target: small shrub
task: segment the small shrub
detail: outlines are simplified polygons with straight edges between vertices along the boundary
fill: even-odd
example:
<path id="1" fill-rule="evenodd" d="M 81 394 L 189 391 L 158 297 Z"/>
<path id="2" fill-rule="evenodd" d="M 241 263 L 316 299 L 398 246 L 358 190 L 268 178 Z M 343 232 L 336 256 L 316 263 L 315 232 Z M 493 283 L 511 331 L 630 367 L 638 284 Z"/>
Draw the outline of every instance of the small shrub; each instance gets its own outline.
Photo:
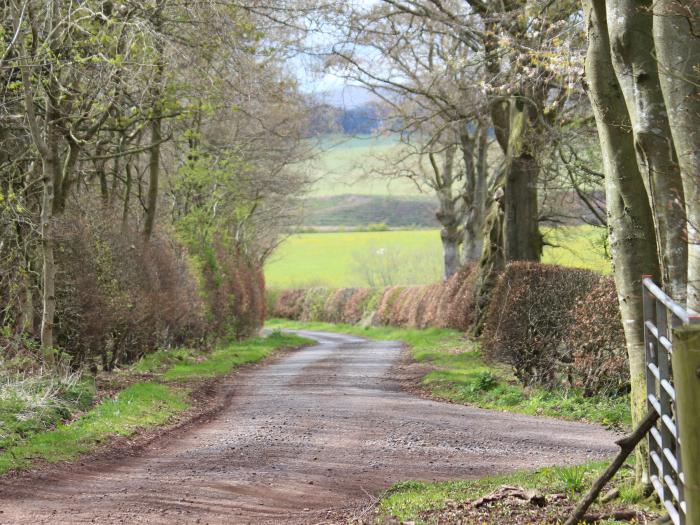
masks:
<path id="1" fill-rule="evenodd" d="M 283 292 L 278 289 L 274 289 L 266 288 L 265 292 L 266 312 L 269 317 L 276 316 L 276 307 L 279 297 Z"/>
<path id="2" fill-rule="evenodd" d="M 587 469 L 585 465 L 573 465 L 575 466 L 563 467 L 554 467 L 554 473 L 559 481 L 563 483 L 565 490 L 573 497 L 584 489 L 586 480 Z"/>
<path id="3" fill-rule="evenodd" d="M 235 247 L 231 247 L 221 239 L 215 239 L 212 251 L 204 254 L 203 275 L 205 295 L 211 328 L 215 335 L 236 339 L 242 339 L 255 335 L 264 323 L 266 311 L 264 292 L 264 279 L 262 270 Z"/>
<path id="4" fill-rule="evenodd" d="M 444 323 L 444 327 L 462 331 L 467 331 L 473 322 L 475 285 L 478 274 L 475 264 L 464 267 L 458 272 L 448 281 L 449 284 L 444 305 L 439 311 Z"/>
<path id="5" fill-rule="evenodd" d="M 382 232 L 390 230 L 386 223 L 381 222 L 383 223 L 371 223 L 367 225 L 366 231 L 371 232 Z"/>
<path id="6" fill-rule="evenodd" d="M 432 290 L 433 285 L 429 285 L 427 286 L 421 286 L 416 288 L 404 305 L 405 311 L 404 315 L 406 319 L 406 327 L 417 328 L 422 327 L 422 321 L 424 314 L 426 302 L 426 298 Z"/>
<path id="7" fill-rule="evenodd" d="M 389 313 L 388 325 L 395 326 L 404 327 L 408 326 L 410 311 L 412 303 L 419 300 L 421 292 L 423 287 L 419 286 L 410 286 L 401 290 L 391 306 L 391 310 Z"/>
<path id="8" fill-rule="evenodd" d="M 582 389 L 585 395 L 592 395 L 601 393 L 618 394 L 626 392 L 629 388 L 629 372 L 624 333 L 620 316 L 616 289 L 613 279 L 609 277 L 601 277 L 588 294 L 577 301 L 572 314 L 573 321 L 565 342 L 569 353 L 562 364 L 562 374 L 566 375 L 571 385 Z"/>
<path id="9" fill-rule="evenodd" d="M 491 372 L 487 371 L 477 373 L 471 385 L 470 389 L 472 393 L 477 392 L 484 392 L 492 389 L 497 386 L 498 382 L 498 378 Z"/>
<path id="10" fill-rule="evenodd" d="M 487 314 L 483 336 L 484 349 L 488 358 L 512 365 L 516 376 L 524 385 L 537 384 L 554 387 L 560 383 L 557 374 L 562 358 L 566 358 L 567 351 L 564 342 L 567 334 L 573 324 L 573 311 L 577 303 L 588 294 L 599 279 L 599 275 L 594 272 L 526 262 L 516 262 L 508 265 L 494 288 Z"/>
<path id="11" fill-rule="evenodd" d="M 444 282 L 440 282 L 429 286 L 421 302 L 420 311 L 417 311 L 416 321 L 416 325 L 418 328 L 422 328 L 438 326 L 438 307 L 441 295 L 444 289 Z"/>
<path id="12" fill-rule="evenodd" d="M 57 283 L 55 328 L 57 344 L 71 354 L 74 366 L 99 357 L 105 369 L 111 369 L 121 363 L 133 362 L 143 354 L 164 346 L 176 345 L 199 339 L 205 335 L 204 309 L 194 271 L 183 248 L 164 231 L 157 230 L 147 244 L 137 228 L 129 224 L 123 225 L 116 223 L 100 209 L 94 209 L 89 201 L 66 210 L 57 224 L 58 247 L 56 251 Z"/>

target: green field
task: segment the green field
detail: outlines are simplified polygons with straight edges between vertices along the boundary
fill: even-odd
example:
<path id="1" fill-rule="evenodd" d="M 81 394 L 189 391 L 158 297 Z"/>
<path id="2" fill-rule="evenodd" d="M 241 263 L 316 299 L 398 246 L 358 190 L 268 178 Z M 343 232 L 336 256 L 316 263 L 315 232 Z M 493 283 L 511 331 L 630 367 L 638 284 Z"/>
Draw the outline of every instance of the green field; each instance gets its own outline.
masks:
<path id="1" fill-rule="evenodd" d="M 369 285 L 366 274 L 370 269 L 375 275 L 382 273 L 389 274 L 391 282 L 385 282 L 380 284 L 424 284 L 434 282 L 441 278 L 441 246 L 438 230 L 407 230 L 409 231 L 311 233 L 291 236 L 272 257 L 265 269 L 267 285 L 271 288 L 284 288 L 318 286 L 336 287 Z M 588 226 L 577 226 L 545 230 L 546 240 L 555 245 L 546 247 L 542 262 L 591 269 L 605 273 L 610 273 L 610 264 L 604 253 L 602 240 L 605 230 Z"/>
<path id="2" fill-rule="evenodd" d="M 414 196 L 422 194 L 414 183 L 405 178 L 391 179 L 384 176 L 380 172 L 390 166 L 395 167 L 402 154 L 402 147 L 394 136 L 370 137 L 355 137 L 333 136 L 320 140 L 318 145 L 319 153 L 316 158 L 300 167 L 315 182 L 309 196 L 325 196 L 349 194 L 366 195 Z"/>

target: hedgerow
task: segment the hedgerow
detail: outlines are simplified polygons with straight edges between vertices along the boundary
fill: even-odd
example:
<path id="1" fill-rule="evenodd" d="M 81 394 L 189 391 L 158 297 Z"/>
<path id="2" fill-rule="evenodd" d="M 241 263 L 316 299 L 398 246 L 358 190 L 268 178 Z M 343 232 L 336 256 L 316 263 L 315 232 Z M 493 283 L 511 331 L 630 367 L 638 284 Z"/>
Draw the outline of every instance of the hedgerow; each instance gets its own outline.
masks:
<path id="1" fill-rule="evenodd" d="M 581 389 L 586 396 L 601 392 L 622 393 L 628 388 L 629 379 L 623 333 L 613 281 L 591 271 L 516 261 L 508 265 L 497 281 L 487 313 L 481 341 L 486 358 L 509 364 L 522 384 L 537 384 L 549 387 L 562 385 Z M 270 312 L 272 316 L 298 320 L 372 324 L 413 328 L 437 327 L 467 331 L 473 323 L 475 285 L 478 273 L 474 266 L 466 266 L 446 281 L 424 286 L 395 286 L 383 288 L 300 289 L 277 292 Z"/>
<path id="2" fill-rule="evenodd" d="M 591 271 L 565 268 L 557 266 L 525 262 L 515 262 L 508 265 L 500 276 L 492 294 L 482 339 L 486 357 L 511 365 L 516 376 L 524 384 L 536 384 L 553 386 L 558 380 L 557 369 L 570 352 L 566 349 L 565 338 L 574 321 L 573 310 L 578 301 L 589 293 L 598 280 L 599 275 Z"/>

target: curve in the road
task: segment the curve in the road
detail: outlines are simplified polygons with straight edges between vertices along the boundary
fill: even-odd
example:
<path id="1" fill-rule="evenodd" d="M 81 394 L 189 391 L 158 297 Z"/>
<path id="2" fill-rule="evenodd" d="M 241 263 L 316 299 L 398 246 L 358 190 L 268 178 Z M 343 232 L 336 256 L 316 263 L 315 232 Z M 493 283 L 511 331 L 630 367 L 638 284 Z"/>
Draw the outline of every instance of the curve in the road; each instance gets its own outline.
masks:
<path id="1" fill-rule="evenodd" d="M 356 509 L 396 481 L 409 479 L 438 480 L 480 477 L 491 474 L 555 464 L 571 463 L 609 456 L 614 450 L 612 434 L 593 425 L 510 414 L 427 400 L 402 392 L 398 381 L 389 374 L 401 353 L 400 343 L 378 342 L 345 335 L 304 331 L 299 334 L 319 341 L 317 345 L 292 353 L 271 364 L 232 376 L 225 388 L 236 388 L 231 404 L 212 421 L 152 444 L 139 455 L 92 467 L 83 466 L 39 479 L 7 480 L 0 484 L 0 523 L 318 523 L 334 519 L 339 509 Z"/>

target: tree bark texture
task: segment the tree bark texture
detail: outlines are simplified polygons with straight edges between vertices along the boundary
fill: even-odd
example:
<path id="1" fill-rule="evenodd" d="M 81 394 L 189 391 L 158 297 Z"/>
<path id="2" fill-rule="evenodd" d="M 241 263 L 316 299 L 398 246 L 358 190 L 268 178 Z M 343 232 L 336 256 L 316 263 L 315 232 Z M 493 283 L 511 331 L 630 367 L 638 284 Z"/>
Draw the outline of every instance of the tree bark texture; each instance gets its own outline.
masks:
<path id="1" fill-rule="evenodd" d="M 542 238 L 539 232 L 538 224 L 537 179 L 539 170 L 537 160 L 527 147 L 526 143 L 532 108 L 530 104 L 518 99 L 513 99 L 510 104 L 510 121 L 506 168 L 504 204 L 504 252 L 507 261 L 524 260 L 539 261 L 542 250 Z"/>
<path id="2" fill-rule="evenodd" d="M 657 0 L 654 4 L 653 31 L 656 57 L 658 65 L 659 79 L 680 169 L 685 199 L 688 239 L 687 306 L 700 313 L 700 0 Z"/>
<path id="3" fill-rule="evenodd" d="M 639 167 L 635 159 L 634 138 L 623 94 L 614 71 L 611 58 L 604 0 L 584 0 L 587 19 L 588 45 L 586 60 L 586 71 L 590 96 L 598 129 L 605 175 L 609 244 L 613 260 L 614 274 L 630 366 L 632 391 L 631 397 L 633 425 L 639 424 L 646 412 L 645 358 L 641 276 L 646 274 L 655 276 L 659 274 L 652 215 Z M 648 482 L 646 446 L 642 445 L 637 451 L 636 461 L 637 477 L 640 482 Z"/>
<path id="4" fill-rule="evenodd" d="M 164 47 L 162 42 L 163 12 L 165 0 L 158 0 L 152 20 L 155 32 L 156 68 L 153 82 L 152 107 L 153 114 L 150 121 L 151 147 L 149 153 L 149 183 L 147 195 L 147 206 L 144 223 L 144 236 L 146 240 L 150 239 L 154 228 L 157 211 L 157 207 L 160 167 L 160 156 L 162 137 L 162 122 L 163 86 L 165 67 Z"/>
<path id="5" fill-rule="evenodd" d="M 654 52 L 652 5 L 652 0 L 609 0 L 606 4 L 606 16 L 610 49 L 613 67 L 624 98 L 631 123 L 637 160 L 646 188 L 654 220 L 658 256 L 660 263 L 662 281 L 667 292 L 678 302 L 685 303 L 687 286 L 687 244 L 685 226 L 685 201 L 681 177 L 659 79 L 657 62 Z"/>
<path id="6" fill-rule="evenodd" d="M 438 165 L 434 153 L 429 155 L 432 167 L 435 173 L 436 191 L 439 203 L 439 209 L 435 216 L 442 226 L 440 233 L 443 250 L 444 279 L 449 279 L 458 269 L 460 264 L 459 251 L 459 244 L 462 236 L 460 220 L 452 190 L 454 179 L 454 170 L 455 146 L 450 146 L 445 151 L 442 171 Z"/>
<path id="7" fill-rule="evenodd" d="M 40 220 L 40 230 L 42 253 L 42 308 L 41 331 L 41 346 L 46 349 L 52 348 L 54 344 L 53 332 L 55 316 L 55 274 L 54 247 L 55 241 L 53 227 L 54 185 L 54 177 L 59 170 L 58 160 L 54 154 L 56 149 L 49 144 L 51 153 L 48 157 L 43 159 L 42 178 L 42 204 Z"/>
<path id="8" fill-rule="evenodd" d="M 490 296 L 500 274 L 505 268 L 506 261 L 503 246 L 504 227 L 503 192 L 502 187 L 499 186 L 494 195 L 490 200 L 484 222 L 484 241 L 482 254 L 479 264 L 479 273 L 475 285 L 474 297 L 475 311 L 473 324 L 470 330 L 473 336 L 479 336 L 482 331 L 486 313 L 490 302 Z"/>
<path id="9" fill-rule="evenodd" d="M 468 187 L 465 187 L 465 194 L 468 198 L 466 218 L 464 227 L 463 256 L 464 261 L 477 261 L 481 258 L 483 243 L 483 226 L 486 198 L 486 179 L 487 175 L 486 164 L 486 158 L 488 143 L 488 126 L 480 123 L 475 145 L 472 141 L 469 148 L 465 147 L 465 139 L 462 140 L 462 149 L 465 160 L 465 166 L 467 166 L 467 154 L 469 157 L 471 173 L 467 172 L 467 177 L 472 176 Z"/>

